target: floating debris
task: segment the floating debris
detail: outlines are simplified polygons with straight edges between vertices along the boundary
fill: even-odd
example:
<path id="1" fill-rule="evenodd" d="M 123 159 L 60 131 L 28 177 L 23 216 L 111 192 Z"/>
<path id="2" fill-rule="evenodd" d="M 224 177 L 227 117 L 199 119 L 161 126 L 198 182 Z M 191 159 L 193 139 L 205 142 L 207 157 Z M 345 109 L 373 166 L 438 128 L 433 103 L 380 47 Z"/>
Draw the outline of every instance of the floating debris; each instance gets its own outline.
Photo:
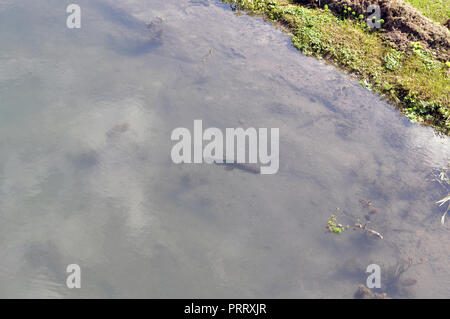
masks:
<path id="1" fill-rule="evenodd" d="M 153 38 L 161 41 L 164 31 L 164 23 L 167 22 L 167 18 L 165 19 L 161 17 L 156 17 L 156 18 L 145 24 L 148 30 L 150 30 L 152 34 Z"/>
<path id="2" fill-rule="evenodd" d="M 417 280 L 413 278 L 403 278 L 404 274 L 413 266 L 424 263 L 423 259 L 415 263 L 413 262 L 412 258 L 406 259 L 408 260 L 401 259 L 391 266 L 386 268 L 386 270 L 382 272 L 382 282 L 384 282 L 384 291 L 388 294 L 394 296 L 404 296 L 408 294 L 408 289 L 417 283 Z"/>
<path id="3" fill-rule="evenodd" d="M 327 223 L 326 228 L 328 232 L 332 232 L 338 234 L 342 233 L 344 230 L 349 228 L 349 226 L 344 226 L 341 224 L 337 223 L 337 219 L 336 215 L 332 214 L 330 217 L 329 221 Z"/>
<path id="4" fill-rule="evenodd" d="M 117 124 L 112 127 L 106 134 L 108 138 L 111 138 L 121 134 L 129 130 L 131 126 L 130 124 L 126 122 L 126 123 Z"/>
<path id="5" fill-rule="evenodd" d="M 367 228 L 367 224 L 369 223 L 370 215 L 376 214 L 378 213 L 378 209 L 371 207 L 368 214 L 364 217 L 369 221 L 365 224 L 362 224 L 358 218 L 354 224 L 353 229 L 361 229 L 366 232 L 372 234 L 381 239 L 384 238 L 382 234 L 375 230 L 368 227 Z M 334 214 L 332 214 L 329 219 L 326 226 L 327 232 L 332 232 L 338 234 L 342 233 L 345 230 L 350 228 L 349 224 L 345 226 L 337 222 L 337 216 Z M 370 207 L 372 203 L 369 201 L 363 202 Z M 350 217 L 343 212 L 340 216 Z M 335 209 L 338 211 L 340 208 Z"/>
<path id="6" fill-rule="evenodd" d="M 213 48 L 210 48 L 208 53 L 204 56 L 202 57 L 202 61 L 204 64 L 207 60 L 207 58 L 211 56 L 213 51 Z"/>
<path id="7" fill-rule="evenodd" d="M 367 224 L 355 223 L 354 228 L 355 226 L 355 229 L 359 228 L 366 232 L 370 233 L 376 236 L 381 239 L 383 239 L 383 236 L 378 232 L 374 230 L 367 227 Z"/>

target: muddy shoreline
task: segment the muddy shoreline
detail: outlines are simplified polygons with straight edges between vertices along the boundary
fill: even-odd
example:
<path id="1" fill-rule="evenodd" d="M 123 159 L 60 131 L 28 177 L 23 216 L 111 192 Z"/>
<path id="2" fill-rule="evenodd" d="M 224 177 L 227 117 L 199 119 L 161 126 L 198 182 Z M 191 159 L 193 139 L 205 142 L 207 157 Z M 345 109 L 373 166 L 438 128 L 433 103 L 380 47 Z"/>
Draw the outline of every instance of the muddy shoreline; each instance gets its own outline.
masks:
<path id="1" fill-rule="evenodd" d="M 231 8 L 236 11 L 244 10 L 253 15 L 258 15 L 282 27 L 291 37 L 293 46 L 308 55 L 323 59 L 360 80 L 361 85 L 387 99 L 413 122 L 432 127 L 440 134 L 450 135 L 450 31 L 444 26 L 433 22 L 424 16 L 419 11 L 401 0 L 379 0 L 375 1 L 381 8 L 380 28 L 371 28 L 367 21 L 371 14 L 365 11 L 367 0 L 325 0 L 318 2 L 311 0 L 281 0 L 263 1 L 221 0 L 230 4 Z"/>

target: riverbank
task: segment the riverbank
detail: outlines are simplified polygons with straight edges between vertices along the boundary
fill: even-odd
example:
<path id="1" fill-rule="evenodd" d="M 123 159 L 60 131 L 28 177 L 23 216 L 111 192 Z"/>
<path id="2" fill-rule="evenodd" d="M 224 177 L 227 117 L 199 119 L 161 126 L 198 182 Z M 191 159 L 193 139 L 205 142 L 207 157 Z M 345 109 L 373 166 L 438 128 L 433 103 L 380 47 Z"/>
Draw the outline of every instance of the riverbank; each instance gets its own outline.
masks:
<path id="1" fill-rule="evenodd" d="M 421 11 L 425 16 L 443 25 L 450 26 L 450 5 L 448 0 L 405 0 L 410 4 Z"/>
<path id="2" fill-rule="evenodd" d="M 359 79 L 361 84 L 370 90 L 390 100 L 412 121 L 431 126 L 441 133 L 450 135 L 450 69 L 449 52 L 450 31 L 444 26 L 427 18 L 416 9 L 400 0 L 379 0 L 373 1 L 381 6 L 381 17 L 378 21 L 382 28 L 369 28 L 366 21 L 367 17 L 365 0 L 323 0 L 319 1 L 309 0 L 224 0 L 235 10 L 246 10 L 251 14 L 260 15 L 281 26 L 291 35 L 293 45 L 305 54 L 326 60 Z"/>

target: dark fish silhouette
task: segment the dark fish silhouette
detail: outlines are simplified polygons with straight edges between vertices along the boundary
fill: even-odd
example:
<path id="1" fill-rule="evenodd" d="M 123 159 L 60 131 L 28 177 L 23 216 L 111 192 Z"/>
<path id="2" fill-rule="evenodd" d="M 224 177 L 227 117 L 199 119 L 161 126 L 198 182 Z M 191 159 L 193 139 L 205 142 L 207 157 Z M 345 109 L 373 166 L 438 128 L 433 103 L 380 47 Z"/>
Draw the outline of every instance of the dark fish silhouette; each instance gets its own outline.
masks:
<path id="1" fill-rule="evenodd" d="M 217 159 L 210 158 L 209 160 L 212 160 L 214 164 L 224 166 L 226 170 L 231 170 L 236 169 L 241 170 L 248 173 L 256 174 L 260 174 L 260 167 L 257 166 L 257 164 L 243 163 L 239 163 L 235 162 L 227 163 L 225 158 L 221 160 Z"/>

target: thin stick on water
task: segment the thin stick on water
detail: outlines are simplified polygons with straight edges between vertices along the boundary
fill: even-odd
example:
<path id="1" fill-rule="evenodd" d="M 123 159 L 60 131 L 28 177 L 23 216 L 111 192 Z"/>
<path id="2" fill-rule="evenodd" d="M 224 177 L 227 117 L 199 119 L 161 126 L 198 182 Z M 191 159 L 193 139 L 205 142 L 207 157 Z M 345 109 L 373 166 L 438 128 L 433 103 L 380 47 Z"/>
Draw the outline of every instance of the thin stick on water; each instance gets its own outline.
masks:
<path id="1" fill-rule="evenodd" d="M 367 227 L 367 224 L 362 225 L 361 223 L 356 223 L 355 226 L 357 228 L 359 228 L 363 230 L 376 236 L 381 239 L 383 239 L 383 236 L 378 232 L 374 230 Z"/>

